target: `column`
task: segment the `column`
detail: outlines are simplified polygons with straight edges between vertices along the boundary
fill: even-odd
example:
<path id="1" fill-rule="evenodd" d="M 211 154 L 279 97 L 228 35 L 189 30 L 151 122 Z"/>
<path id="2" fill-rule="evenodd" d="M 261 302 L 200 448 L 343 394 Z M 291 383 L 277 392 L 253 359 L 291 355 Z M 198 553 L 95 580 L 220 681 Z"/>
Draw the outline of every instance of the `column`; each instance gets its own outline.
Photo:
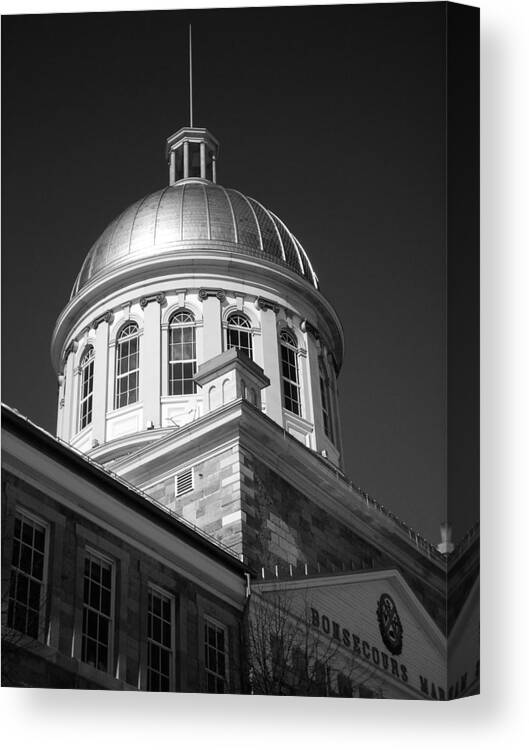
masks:
<path id="1" fill-rule="evenodd" d="M 202 179 L 206 179 L 206 146 L 205 142 L 200 142 L 200 174 Z"/>
<path id="2" fill-rule="evenodd" d="M 141 298 L 140 304 L 144 311 L 144 332 L 142 346 L 142 366 L 140 376 L 140 399 L 143 404 L 144 428 L 150 427 L 152 422 L 153 428 L 159 428 L 161 423 L 160 411 L 161 407 L 161 305 L 165 303 L 165 294 L 159 294 Z"/>
<path id="3" fill-rule="evenodd" d="M 216 163 L 216 157 L 214 154 L 212 157 L 212 179 L 213 183 L 217 183 Z"/>
<path id="4" fill-rule="evenodd" d="M 74 354 L 77 349 L 78 343 L 74 342 L 67 351 L 66 358 L 66 362 L 64 374 L 65 378 L 63 415 L 61 432 L 59 435 L 63 440 L 70 441 L 72 436 L 72 411 L 76 414 L 75 404 L 73 403 L 74 397 Z"/>
<path id="5" fill-rule="evenodd" d="M 104 443 L 106 438 L 107 387 L 108 379 L 109 329 L 109 325 L 113 318 L 112 313 L 108 312 L 94 320 L 93 326 L 96 332 L 95 342 L 94 363 L 93 411 L 92 434 L 92 439 L 100 444 Z"/>
<path id="6" fill-rule="evenodd" d="M 203 304 L 203 352 L 204 362 L 223 352 L 221 313 L 221 303 L 225 298 L 225 294 L 223 290 L 199 289 L 199 298 Z"/>
<path id="7" fill-rule="evenodd" d="M 331 388 L 331 406 L 333 419 L 334 437 L 334 444 L 340 455 L 340 465 L 342 465 L 342 435 L 340 415 L 338 396 L 338 386 L 335 367 L 333 362 L 328 362 L 328 371 L 330 372 Z"/>
<path id="8" fill-rule="evenodd" d="M 62 436 L 63 428 L 63 422 L 65 402 L 65 378 L 64 374 L 58 374 L 58 387 L 57 410 L 57 418 L 56 435 L 60 437 Z"/>
<path id="9" fill-rule="evenodd" d="M 308 379 L 309 389 L 306 400 L 308 407 L 306 415 L 307 419 L 313 422 L 316 441 L 316 449 L 320 448 L 322 444 L 322 439 L 324 432 L 320 385 L 319 350 L 319 333 L 308 322 L 304 321 L 301 328 L 306 332 L 307 350 L 307 356 L 306 363 L 308 370 Z"/>
<path id="10" fill-rule="evenodd" d="M 184 178 L 189 178 L 189 144 L 186 140 L 183 145 L 183 164 Z"/>
<path id="11" fill-rule="evenodd" d="M 170 173 L 169 184 L 171 185 L 176 181 L 175 172 L 175 165 L 176 155 L 174 150 L 173 149 L 170 153 Z"/>
<path id="12" fill-rule="evenodd" d="M 277 307 L 271 304 L 267 304 L 261 301 L 260 305 L 261 311 L 261 327 L 263 362 L 263 369 L 265 374 L 270 380 L 270 384 L 263 392 L 266 415 L 279 424 L 283 425 L 282 398 L 277 323 Z"/>

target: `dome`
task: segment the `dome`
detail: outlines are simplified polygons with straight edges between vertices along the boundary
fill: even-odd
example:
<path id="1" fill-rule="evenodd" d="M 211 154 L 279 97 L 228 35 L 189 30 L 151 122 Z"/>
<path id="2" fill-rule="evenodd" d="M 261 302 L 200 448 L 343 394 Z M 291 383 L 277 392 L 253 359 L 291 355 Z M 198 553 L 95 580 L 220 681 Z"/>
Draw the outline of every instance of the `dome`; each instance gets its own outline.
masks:
<path id="1" fill-rule="evenodd" d="M 227 189 L 206 179 L 186 178 L 149 195 L 130 206 L 109 225 L 90 250 L 75 283 L 72 293 L 72 298 L 93 279 L 109 270 L 149 257 L 178 250 L 179 246 L 187 250 L 195 244 L 202 247 L 214 246 L 216 250 L 259 256 L 289 268 L 309 281 L 314 287 L 318 287 L 317 277 L 305 252 L 299 242 L 279 218 L 256 201 L 233 189 Z"/>

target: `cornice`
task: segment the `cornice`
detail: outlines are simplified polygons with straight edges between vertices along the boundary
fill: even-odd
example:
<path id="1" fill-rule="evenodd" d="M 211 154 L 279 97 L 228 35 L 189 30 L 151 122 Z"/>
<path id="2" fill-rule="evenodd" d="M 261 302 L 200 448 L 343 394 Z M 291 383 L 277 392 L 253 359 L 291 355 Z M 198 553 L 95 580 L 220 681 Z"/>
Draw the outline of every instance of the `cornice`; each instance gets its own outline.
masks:
<path id="1" fill-rule="evenodd" d="M 208 243 L 207 247 L 200 243 L 189 242 L 181 249 L 174 243 L 153 257 L 141 258 L 124 266 L 107 267 L 104 274 L 97 276 L 73 298 L 59 315 L 52 338 L 51 354 L 55 369 L 59 369 L 62 348 L 83 315 L 105 303 L 110 307 L 114 306 L 112 300 L 120 293 L 129 292 L 139 299 L 146 295 L 142 288 L 163 285 L 166 292 L 177 287 L 195 287 L 209 289 L 208 279 L 212 280 L 211 288 L 217 292 L 231 287 L 235 284 L 248 284 L 263 292 L 262 299 L 267 300 L 271 293 L 285 300 L 289 308 L 295 308 L 301 317 L 318 318 L 321 333 L 326 337 L 332 350 L 336 351 L 338 365 L 343 359 L 343 329 L 335 310 L 325 297 L 306 279 L 287 267 L 266 259 L 262 254 L 233 251 L 233 246 L 224 247 L 223 243 Z"/>

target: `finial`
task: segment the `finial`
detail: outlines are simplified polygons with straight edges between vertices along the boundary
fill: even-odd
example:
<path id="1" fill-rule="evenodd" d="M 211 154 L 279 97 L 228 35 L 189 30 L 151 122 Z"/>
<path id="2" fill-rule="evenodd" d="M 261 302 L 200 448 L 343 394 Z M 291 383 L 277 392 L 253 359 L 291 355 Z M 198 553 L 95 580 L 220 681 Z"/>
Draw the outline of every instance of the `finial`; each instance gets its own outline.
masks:
<path id="1" fill-rule="evenodd" d="M 451 553 L 454 549 L 454 545 L 451 539 L 452 535 L 452 529 L 450 524 L 446 522 L 441 524 L 441 543 L 437 545 L 437 549 L 440 553 L 445 554 Z"/>
<path id="2" fill-rule="evenodd" d="M 189 95 L 190 117 L 190 127 L 193 128 L 193 89 L 192 78 L 193 74 L 192 67 L 192 27 L 189 23 Z"/>
<path id="3" fill-rule="evenodd" d="M 166 140 L 166 155 L 169 165 L 169 186 L 183 179 L 200 179 L 217 183 L 217 159 L 219 148 L 219 144 L 215 137 L 206 129 L 194 127 L 193 108 L 193 70 L 192 47 L 192 27 L 190 23 L 188 28 L 189 66 L 189 126 L 181 128 Z"/>

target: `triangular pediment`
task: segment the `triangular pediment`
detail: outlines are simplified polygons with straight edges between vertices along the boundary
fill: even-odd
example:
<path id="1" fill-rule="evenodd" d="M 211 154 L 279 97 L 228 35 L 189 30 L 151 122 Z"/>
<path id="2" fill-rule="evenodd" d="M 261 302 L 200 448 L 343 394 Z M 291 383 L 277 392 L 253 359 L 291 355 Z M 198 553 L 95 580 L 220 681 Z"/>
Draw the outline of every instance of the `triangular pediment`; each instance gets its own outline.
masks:
<path id="1" fill-rule="evenodd" d="M 325 635 L 340 642 L 344 649 L 371 668 L 373 672 L 383 674 L 389 681 L 405 683 L 406 687 L 423 693 L 427 691 L 430 697 L 444 697 L 442 692 L 446 686 L 446 640 L 443 634 L 399 572 L 395 570 L 372 570 L 326 576 L 317 576 L 279 581 L 270 581 L 257 584 L 254 588 L 264 596 L 272 596 L 278 591 L 289 599 L 290 605 L 299 616 L 306 619 L 319 636 Z M 389 617 L 391 625 L 384 621 L 384 617 Z"/>

